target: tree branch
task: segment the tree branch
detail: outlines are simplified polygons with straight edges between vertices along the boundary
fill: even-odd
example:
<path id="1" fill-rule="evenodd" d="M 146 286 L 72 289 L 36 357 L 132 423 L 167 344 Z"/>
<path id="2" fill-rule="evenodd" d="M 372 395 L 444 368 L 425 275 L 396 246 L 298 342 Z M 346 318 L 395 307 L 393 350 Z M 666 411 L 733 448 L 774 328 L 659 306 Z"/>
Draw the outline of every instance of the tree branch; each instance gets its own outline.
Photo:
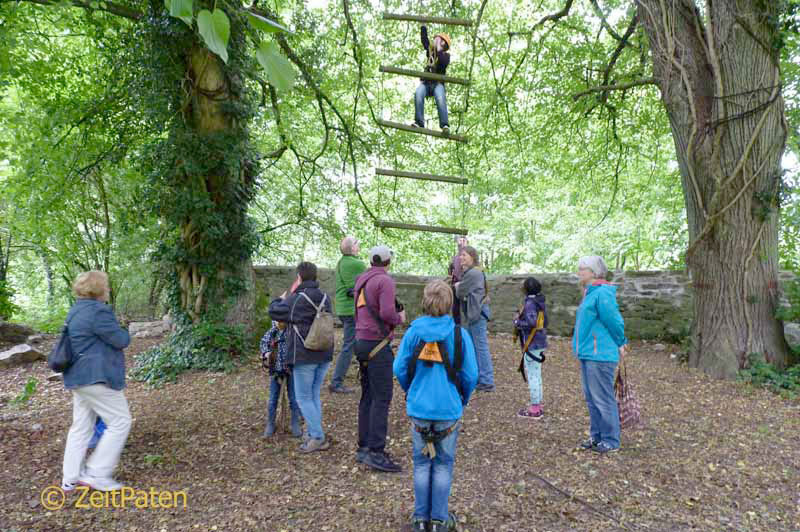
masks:
<path id="1" fill-rule="evenodd" d="M 656 85 L 656 79 L 651 77 L 632 81 L 630 82 L 607 85 L 604 85 L 593 87 L 575 94 L 572 97 L 573 101 L 576 101 L 582 97 L 593 93 L 610 91 L 615 90 L 627 90 L 634 87 L 646 85 Z"/>
<path id="2" fill-rule="evenodd" d="M 304 79 L 313 91 L 322 108 L 322 101 L 324 101 L 333 111 L 344 129 L 345 136 L 347 141 L 348 154 L 352 164 L 354 173 L 354 188 L 360 202 L 366 211 L 373 220 L 378 220 L 366 203 L 362 195 L 358 186 L 358 179 L 357 162 L 354 149 L 353 147 L 355 136 L 348 123 L 327 95 L 321 89 L 314 79 L 309 68 L 305 63 L 294 51 L 289 45 L 287 39 L 282 35 L 278 35 L 276 38 L 280 46 L 291 62 L 295 64 L 301 72 Z"/>
<path id="3" fill-rule="evenodd" d="M 79 0 L 68 0 L 70 4 L 74 7 L 90 10 L 107 12 L 114 15 L 126 18 L 132 20 L 139 21 L 145 14 L 125 6 L 111 2 L 99 2 L 96 6 L 92 6 L 90 2 Z M 62 5 L 62 2 L 55 0 L 0 0 L 0 4 L 5 3 L 14 3 L 27 2 L 45 6 L 57 6 Z"/>
<path id="4" fill-rule="evenodd" d="M 556 21 L 567 16 L 573 3 L 573 0 L 567 0 L 564 6 L 560 11 L 546 15 L 541 19 L 529 30 L 514 32 L 508 32 L 509 38 L 518 35 L 531 35 L 541 26 L 547 22 L 552 21 Z"/>

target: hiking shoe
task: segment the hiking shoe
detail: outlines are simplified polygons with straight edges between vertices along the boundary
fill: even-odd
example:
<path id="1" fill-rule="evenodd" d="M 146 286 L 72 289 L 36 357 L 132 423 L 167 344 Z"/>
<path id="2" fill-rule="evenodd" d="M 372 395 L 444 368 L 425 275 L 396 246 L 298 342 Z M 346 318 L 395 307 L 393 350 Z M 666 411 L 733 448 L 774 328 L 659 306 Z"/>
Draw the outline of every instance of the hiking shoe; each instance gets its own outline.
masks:
<path id="1" fill-rule="evenodd" d="M 490 385 L 480 384 L 475 387 L 476 392 L 477 391 L 488 392 L 494 392 L 495 390 L 495 385 Z"/>
<path id="2" fill-rule="evenodd" d="M 355 389 L 347 387 L 343 385 L 329 385 L 329 393 L 351 394 L 355 393 Z"/>
<path id="3" fill-rule="evenodd" d="M 366 457 L 368 453 L 369 455 L 369 448 L 367 447 L 359 447 L 356 452 L 356 462 L 361 463 L 365 463 Z"/>
<path id="4" fill-rule="evenodd" d="M 590 450 L 594 448 L 598 443 L 597 441 L 591 438 L 582 441 L 579 443 L 579 447 L 584 450 Z"/>
<path id="5" fill-rule="evenodd" d="M 419 128 L 424 128 L 424 126 L 417 124 L 419 123 L 413 122 L 409 125 L 412 127 Z"/>
<path id="6" fill-rule="evenodd" d="M 78 480 L 77 484 L 88 487 L 97 491 L 109 492 L 122 489 L 123 485 L 112 478 L 108 477 L 107 478 L 90 476 L 88 475 L 82 475 Z"/>
<path id="7" fill-rule="evenodd" d="M 78 486 L 77 482 L 74 482 L 62 481 L 61 486 L 61 490 L 66 493 L 74 491 L 77 487 Z"/>
<path id="8" fill-rule="evenodd" d="M 430 528 L 429 527 L 429 521 L 419 518 L 413 518 L 411 527 L 412 526 L 411 530 L 414 532 L 428 532 Z"/>
<path id="9" fill-rule="evenodd" d="M 527 408 L 522 408 L 517 414 L 518 418 L 519 417 L 534 419 L 541 419 L 543 416 L 543 412 L 540 405 L 531 405 Z"/>
<path id="10" fill-rule="evenodd" d="M 363 463 L 377 470 L 385 472 L 396 473 L 402 471 L 402 467 L 393 461 L 389 454 L 384 451 L 371 451 L 366 454 Z"/>
<path id="11" fill-rule="evenodd" d="M 600 442 L 590 449 L 593 451 L 602 454 L 613 453 L 611 452 L 616 452 L 620 449 L 612 446 L 605 442 Z"/>
<path id="12" fill-rule="evenodd" d="M 450 131 L 449 126 L 447 125 L 445 125 L 441 127 L 441 130 L 443 134 L 448 135 Z"/>
<path id="13" fill-rule="evenodd" d="M 311 438 L 299 446 L 299 451 L 302 453 L 311 453 L 311 452 L 327 450 L 330 446 L 330 441 L 326 438 L 317 439 L 315 438 Z"/>
<path id="14" fill-rule="evenodd" d="M 430 523 L 430 532 L 452 532 L 457 530 L 457 522 L 455 514 L 450 511 L 447 523 L 437 520 L 432 520 Z"/>

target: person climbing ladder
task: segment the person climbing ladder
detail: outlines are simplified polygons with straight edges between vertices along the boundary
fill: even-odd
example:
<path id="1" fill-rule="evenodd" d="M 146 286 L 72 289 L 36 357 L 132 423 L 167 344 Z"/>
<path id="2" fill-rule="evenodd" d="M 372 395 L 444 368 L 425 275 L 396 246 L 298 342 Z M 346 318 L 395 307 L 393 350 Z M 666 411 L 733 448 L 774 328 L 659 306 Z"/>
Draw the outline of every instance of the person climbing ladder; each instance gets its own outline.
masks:
<path id="1" fill-rule="evenodd" d="M 445 133 L 449 133 L 449 129 L 445 87 L 443 82 L 422 79 L 416 90 L 415 97 L 415 120 L 413 126 L 425 128 L 424 113 L 424 102 L 426 97 L 433 97 L 437 107 L 440 128 Z M 421 25 L 421 40 L 423 48 L 426 52 L 426 64 L 424 71 L 445 76 L 450 60 L 449 50 L 451 41 L 449 35 L 442 33 L 435 35 L 432 46 L 429 40 L 426 25 Z"/>

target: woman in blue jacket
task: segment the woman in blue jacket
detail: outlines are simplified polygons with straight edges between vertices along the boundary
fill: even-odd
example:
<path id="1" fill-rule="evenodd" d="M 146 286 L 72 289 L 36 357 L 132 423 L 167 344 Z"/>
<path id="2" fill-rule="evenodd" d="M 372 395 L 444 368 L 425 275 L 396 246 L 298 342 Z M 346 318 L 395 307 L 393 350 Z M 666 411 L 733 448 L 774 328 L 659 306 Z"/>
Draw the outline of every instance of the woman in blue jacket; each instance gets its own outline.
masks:
<path id="1" fill-rule="evenodd" d="M 79 275 L 73 285 L 76 300 L 67 316 L 68 334 L 75 359 L 72 364 L 64 373 L 64 386 L 73 393 L 73 420 L 67 437 L 64 455 L 62 487 L 63 491 L 72 491 L 78 483 L 100 491 L 120 490 L 123 486 L 111 477 L 117 465 L 131 426 L 131 415 L 123 390 L 125 386 L 125 363 L 123 349 L 130 344 L 130 335 L 119 324 L 108 302 L 110 290 L 107 274 L 99 271 L 89 271 Z M 82 466 L 99 415 L 107 426 L 94 451 Z"/>
<path id="2" fill-rule="evenodd" d="M 605 281 L 608 271 L 603 259 L 597 255 L 580 258 L 578 269 L 579 281 L 584 290 L 584 297 L 577 311 L 576 322 L 572 344 L 574 353 L 580 361 L 582 383 L 590 419 L 590 438 L 580 443 L 581 448 L 594 451 L 602 454 L 619 450 L 620 443 L 620 426 L 618 409 L 614 393 L 614 379 L 618 362 L 624 355 L 627 340 L 624 333 L 624 323 L 616 299 L 616 286 Z"/>
<path id="3" fill-rule="evenodd" d="M 393 372 L 406 394 L 407 412 L 412 422 L 415 505 L 412 526 L 414 531 L 444 532 L 455 528 L 455 516 L 447 511 L 458 435 L 463 408 L 478 382 L 478 369 L 474 346 L 468 333 L 459 327 L 461 342 L 460 365 L 455 350 L 456 326 L 449 313 L 452 307 L 453 296 L 451 288 L 444 281 L 438 280 L 425 285 L 422 304 L 423 316 L 413 321 L 403 337 L 393 365 Z"/>

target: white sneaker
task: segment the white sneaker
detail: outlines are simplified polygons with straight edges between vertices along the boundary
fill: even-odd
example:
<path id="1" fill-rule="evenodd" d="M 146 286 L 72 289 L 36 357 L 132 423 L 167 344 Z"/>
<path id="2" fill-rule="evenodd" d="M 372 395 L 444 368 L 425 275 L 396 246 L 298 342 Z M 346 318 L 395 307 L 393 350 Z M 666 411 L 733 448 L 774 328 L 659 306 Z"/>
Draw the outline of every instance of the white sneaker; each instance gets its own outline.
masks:
<path id="1" fill-rule="evenodd" d="M 69 492 L 74 491 L 78 485 L 77 482 L 72 482 L 64 481 L 62 480 L 61 486 L 61 490 L 66 493 Z"/>
<path id="2" fill-rule="evenodd" d="M 94 490 L 106 492 L 119 490 L 122 489 L 123 485 L 110 477 L 106 478 L 83 475 L 78 479 L 78 484 L 89 487 Z"/>

